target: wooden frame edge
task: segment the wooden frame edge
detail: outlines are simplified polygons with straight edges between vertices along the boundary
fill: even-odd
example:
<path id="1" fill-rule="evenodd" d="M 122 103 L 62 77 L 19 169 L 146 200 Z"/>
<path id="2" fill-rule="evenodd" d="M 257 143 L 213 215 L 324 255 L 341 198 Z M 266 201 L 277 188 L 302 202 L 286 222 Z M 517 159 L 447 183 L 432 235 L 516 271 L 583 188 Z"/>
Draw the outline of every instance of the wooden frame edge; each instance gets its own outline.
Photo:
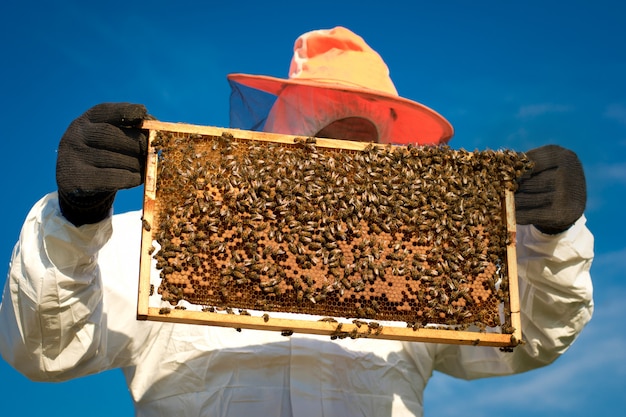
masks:
<path id="1" fill-rule="evenodd" d="M 156 176 L 152 174 L 156 173 L 158 161 L 158 156 L 153 152 L 149 152 L 146 165 L 146 174 L 144 184 L 144 196 L 142 216 L 142 232 L 140 262 L 140 275 L 138 293 L 137 315 L 138 319 L 144 319 L 148 316 L 149 302 L 149 298 L 151 294 L 151 286 L 150 282 L 151 270 L 151 249 L 153 240 L 151 230 L 151 224 L 153 223 L 154 207 L 156 196 Z M 153 141 L 156 135 L 156 130 L 151 130 L 148 144 Z"/>
<path id="2" fill-rule="evenodd" d="M 509 303 L 511 322 L 513 330 L 512 336 L 519 344 L 522 340 L 521 311 L 519 296 L 519 289 L 517 263 L 516 242 L 516 222 L 515 213 L 514 192 L 508 190 L 505 194 L 505 204 L 507 229 L 509 240 L 507 247 L 507 264 L 509 283 Z"/>
<path id="3" fill-rule="evenodd" d="M 191 324 L 210 325 L 242 329 L 263 330 L 345 337 L 361 337 L 407 341 L 502 347 L 515 347 L 522 341 L 516 250 L 516 229 L 514 195 L 513 191 L 506 191 L 504 198 L 504 211 L 509 239 L 507 246 L 507 264 L 509 283 L 509 302 L 511 322 L 513 333 L 495 333 L 441 329 L 426 327 L 415 329 L 396 326 L 383 326 L 375 330 L 365 324 L 359 325 L 343 322 L 339 332 L 337 328 L 339 322 L 318 321 L 294 319 L 272 318 L 266 322 L 263 317 L 249 316 L 176 309 L 150 307 L 149 300 L 151 293 L 151 256 L 149 249 L 152 245 L 152 236 L 150 232 L 156 195 L 156 177 L 152 174 L 156 172 L 159 157 L 153 152 L 149 152 L 147 161 L 143 213 L 143 221 L 137 313 L 137 320 L 145 320 Z M 226 133 L 241 139 L 270 141 L 289 144 L 293 144 L 298 135 L 289 135 L 207 126 L 146 120 L 141 127 L 150 131 L 149 144 L 153 141 L 158 130 L 216 136 Z M 316 146 L 320 146 L 348 150 L 362 150 L 372 145 L 387 147 L 391 145 L 316 138 Z"/>
<path id="4" fill-rule="evenodd" d="M 211 126 L 207 126 L 179 123 L 165 122 L 153 120 L 144 120 L 141 128 L 153 131 L 158 130 L 191 134 L 195 134 L 213 136 L 221 136 L 223 133 L 230 134 L 237 138 L 249 140 L 275 142 L 289 144 L 294 144 L 294 139 L 304 137 L 300 135 L 290 135 L 256 131 L 252 131 L 229 128 L 222 128 Z M 369 146 L 389 147 L 393 147 L 393 145 L 375 143 L 323 138 L 315 138 L 315 145 L 318 146 L 332 148 L 340 148 L 344 150 L 351 150 L 360 151 L 365 149 Z"/>
<path id="5" fill-rule="evenodd" d="M 166 309 L 150 307 L 145 320 L 191 324 L 208 325 L 238 329 L 277 331 L 287 335 L 295 333 L 313 334 L 341 338 L 369 338 L 416 342 L 446 343 L 451 344 L 503 347 L 516 345 L 510 334 L 490 333 L 484 333 L 431 328 L 426 327 L 417 329 L 379 325 L 374 328 L 368 326 L 368 321 L 363 320 L 357 325 L 352 322 L 336 321 L 320 321 L 264 317 L 203 311 L 193 311 L 177 309 Z"/>

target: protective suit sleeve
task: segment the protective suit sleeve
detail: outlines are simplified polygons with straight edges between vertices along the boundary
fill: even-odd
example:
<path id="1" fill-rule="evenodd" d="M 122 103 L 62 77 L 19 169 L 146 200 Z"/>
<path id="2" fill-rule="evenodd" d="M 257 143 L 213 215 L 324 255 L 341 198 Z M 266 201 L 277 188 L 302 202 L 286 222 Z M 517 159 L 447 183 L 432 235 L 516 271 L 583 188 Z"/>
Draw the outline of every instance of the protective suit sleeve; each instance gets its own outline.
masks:
<path id="1" fill-rule="evenodd" d="M 586 220 L 583 215 L 570 229 L 557 235 L 545 235 L 531 225 L 518 225 L 517 232 L 518 273 L 520 284 L 520 296 L 523 344 L 515 348 L 513 352 L 503 352 L 498 348 L 445 345 L 437 346 L 435 370 L 464 379 L 472 379 L 523 372 L 550 364 L 566 351 L 592 317 L 593 310 L 592 285 L 590 270 L 593 257 L 593 236 L 585 226 Z"/>
<path id="2" fill-rule="evenodd" d="M 0 352 L 6 361 L 30 379 L 40 381 L 61 381 L 132 363 L 128 339 L 114 330 L 119 327 L 125 327 L 125 322 L 112 326 L 107 320 L 100 266 L 98 262 L 100 252 L 112 235 L 112 216 L 98 223 L 75 227 L 61 215 L 56 192 L 46 196 L 35 205 L 27 216 L 12 256 L 0 311 Z M 132 314 L 128 321 L 129 331 L 135 331 Z"/>

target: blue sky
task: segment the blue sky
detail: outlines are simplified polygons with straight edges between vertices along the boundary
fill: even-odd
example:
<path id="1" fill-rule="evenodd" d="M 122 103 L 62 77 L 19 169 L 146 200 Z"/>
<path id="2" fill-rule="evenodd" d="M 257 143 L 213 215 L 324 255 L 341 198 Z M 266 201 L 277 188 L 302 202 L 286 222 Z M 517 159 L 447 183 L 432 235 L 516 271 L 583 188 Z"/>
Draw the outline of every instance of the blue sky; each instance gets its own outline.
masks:
<path id="1" fill-rule="evenodd" d="M 592 268 L 596 307 L 594 318 L 570 350 L 551 366 L 517 376 L 466 382 L 436 374 L 425 392 L 425 416 L 484 416 L 505 412 L 508 417 L 611 415 L 610 410 L 626 408 L 626 304 L 622 301 L 626 295 L 626 251 L 623 198 L 626 187 L 626 41 L 625 4 L 619 1 L 415 1 L 411 2 L 347 1 L 286 2 L 282 1 L 195 2 L 186 0 L 141 2 L 115 0 L 101 3 L 59 0 L 55 2 L 3 2 L 0 8 L 0 38 L 3 52 L 0 81 L 3 155 L 0 171 L 2 186 L 0 257 L 0 283 L 3 287 L 11 251 L 29 208 L 46 193 L 55 190 L 54 171 L 58 141 L 69 123 L 92 105 L 107 101 L 141 102 L 160 120 L 227 127 L 229 90 L 225 76 L 232 71 L 286 77 L 295 38 L 306 31 L 343 25 L 360 34 L 386 61 L 399 94 L 434 108 L 454 125 L 456 132 L 450 146 L 469 149 L 510 148 L 522 151 L 555 142 L 579 153 L 588 179 L 588 224 L 596 239 L 596 257 Z M 131 400 L 120 370 L 59 384 L 31 383 L 0 359 L 0 391 L 6 412 L 14 405 L 25 415 L 67 416 L 87 413 L 91 416 L 133 415 Z M 118 212 L 141 208 L 142 189 L 120 192 L 114 208 Z"/>

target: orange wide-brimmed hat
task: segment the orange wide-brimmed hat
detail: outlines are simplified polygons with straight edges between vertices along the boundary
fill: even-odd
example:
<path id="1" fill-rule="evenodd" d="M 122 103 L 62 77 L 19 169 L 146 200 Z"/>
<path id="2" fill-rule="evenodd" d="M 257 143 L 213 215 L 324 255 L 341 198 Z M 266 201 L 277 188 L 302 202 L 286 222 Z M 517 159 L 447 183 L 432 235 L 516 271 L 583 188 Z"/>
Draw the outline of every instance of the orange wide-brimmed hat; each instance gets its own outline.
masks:
<path id="1" fill-rule="evenodd" d="M 453 136 L 454 130 L 451 124 L 437 112 L 422 104 L 399 96 L 389 74 L 389 69 L 378 53 L 371 48 L 362 38 L 344 27 L 336 27 L 332 29 L 311 31 L 300 36 L 295 42 L 293 55 L 287 79 L 258 75 L 236 73 L 227 75 L 229 80 L 277 96 L 279 104 L 281 96 L 290 97 L 290 104 L 282 109 L 294 109 L 293 98 L 303 96 L 308 97 L 298 104 L 297 112 L 305 114 L 309 124 L 320 124 L 311 128 L 312 132 L 286 131 L 277 133 L 307 134 L 312 135 L 330 122 L 345 117 L 354 116 L 366 118 L 377 126 L 380 143 L 431 145 L 444 144 Z"/>

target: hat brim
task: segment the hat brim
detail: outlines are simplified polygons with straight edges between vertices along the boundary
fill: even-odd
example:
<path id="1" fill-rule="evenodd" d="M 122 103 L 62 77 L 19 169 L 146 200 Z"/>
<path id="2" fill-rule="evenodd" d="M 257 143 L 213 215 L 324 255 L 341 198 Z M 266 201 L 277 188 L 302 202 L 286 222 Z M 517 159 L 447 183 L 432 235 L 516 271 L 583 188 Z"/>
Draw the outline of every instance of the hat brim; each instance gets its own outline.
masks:
<path id="1" fill-rule="evenodd" d="M 283 79 L 269 76 L 234 73 L 227 75 L 228 79 L 244 85 L 251 88 L 259 90 L 278 96 L 286 86 L 299 86 L 317 88 L 332 91 L 340 95 L 352 95 L 357 94 L 379 105 L 393 110 L 395 117 L 392 129 L 391 142 L 395 144 L 438 145 L 447 143 L 455 133 L 452 126 L 446 119 L 433 109 L 414 101 L 399 96 L 348 85 L 304 79 Z M 347 98 L 346 103 L 350 102 Z"/>

